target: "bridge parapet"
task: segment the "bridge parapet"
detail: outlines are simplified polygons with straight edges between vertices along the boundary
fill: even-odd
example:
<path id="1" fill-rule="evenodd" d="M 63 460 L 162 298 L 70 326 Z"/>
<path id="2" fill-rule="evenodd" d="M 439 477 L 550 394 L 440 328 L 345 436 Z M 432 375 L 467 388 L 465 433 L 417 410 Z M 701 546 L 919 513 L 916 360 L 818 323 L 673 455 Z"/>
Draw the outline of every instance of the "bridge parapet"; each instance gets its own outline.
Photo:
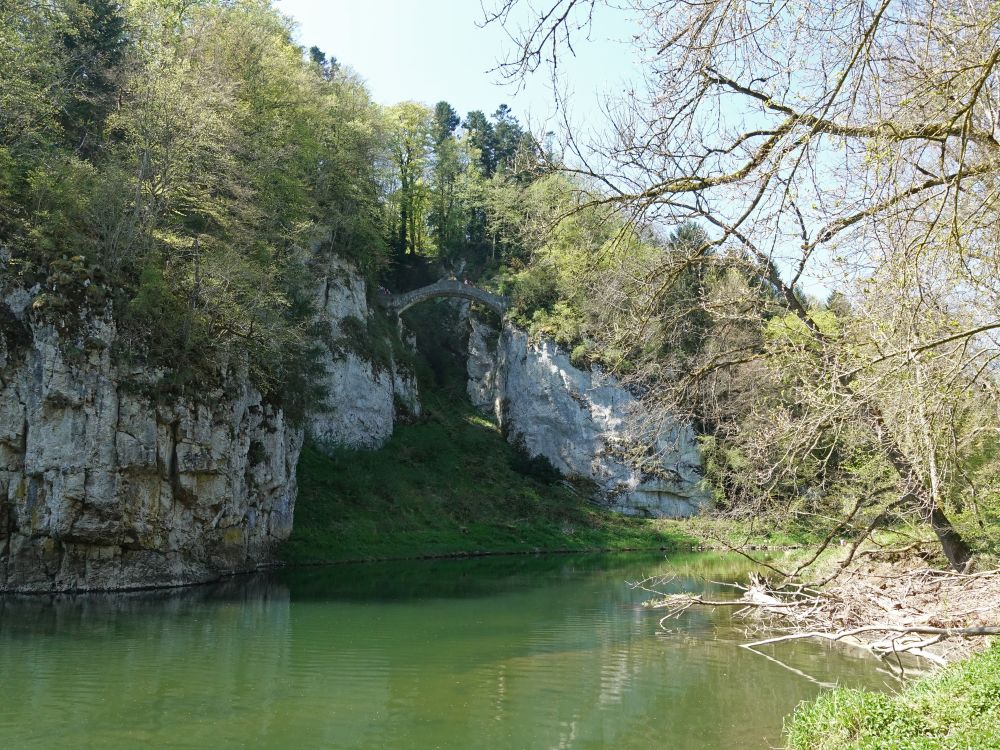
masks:
<path id="1" fill-rule="evenodd" d="M 400 294 L 381 293 L 378 298 L 381 304 L 398 315 L 416 304 L 437 297 L 461 298 L 482 304 L 502 316 L 509 307 L 509 297 L 493 294 L 466 282 L 452 279 L 442 279 L 432 284 Z"/>

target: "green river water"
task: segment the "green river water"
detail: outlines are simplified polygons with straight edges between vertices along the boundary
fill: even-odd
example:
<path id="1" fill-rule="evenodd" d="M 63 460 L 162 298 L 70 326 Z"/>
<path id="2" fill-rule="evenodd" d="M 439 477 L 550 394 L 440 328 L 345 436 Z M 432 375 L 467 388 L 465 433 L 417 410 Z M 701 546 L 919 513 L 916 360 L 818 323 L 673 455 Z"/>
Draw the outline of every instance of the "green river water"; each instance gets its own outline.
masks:
<path id="1" fill-rule="evenodd" d="M 344 565 L 283 571 L 195 588 L 156 593 L 0 598 L 0 748 L 311 748 L 470 749 L 640 748 L 757 750 L 780 744 L 782 717 L 830 683 L 879 688 L 893 684 L 878 663 L 820 644 L 798 642 L 773 647 L 765 652 L 780 663 L 738 647 L 744 636 L 728 609 L 689 611 L 662 631 L 658 613 L 639 606 L 645 596 L 624 583 L 651 574 L 672 575 L 669 590 L 707 591 L 717 598 L 733 592 L 706 580 L 737 580 L 747 572 L 739 558 L 706 554 L 665 558 L 645 555 L 514 557 Z"/>

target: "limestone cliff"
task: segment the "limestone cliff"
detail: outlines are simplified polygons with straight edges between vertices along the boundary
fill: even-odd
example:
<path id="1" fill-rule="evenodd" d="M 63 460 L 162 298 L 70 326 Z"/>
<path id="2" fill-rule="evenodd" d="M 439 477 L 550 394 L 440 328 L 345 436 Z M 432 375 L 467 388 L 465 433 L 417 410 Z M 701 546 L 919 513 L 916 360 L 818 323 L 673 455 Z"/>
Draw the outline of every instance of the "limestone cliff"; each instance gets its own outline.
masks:
<path id="1" fill-rule="evenodd" d="M 583 370 L 573 366 L 567 354 L 550 341 L 532 342 L 527 334 L 507 324 L 500 333 L 471 317 L 468 366 L 468 393 L 476 407 L 495 414 L 510 441 L 523 447 L 530 455 L 546 457 L 563 474 L 587 478 L 596 483 L 608 507 L 629 514 L 671 517 L 691 516 L 707 499 L 701 488 L 701 459 L 691 427 L 676 423 L 662 426 L 655 438 L 655 460 L 645 459 L 641 470 L 632 456 L 641 443 L 636 436 L 638 401 L 611 376 L 596 370 Z"/>
<path id="2" fill-rule="evenodd" d="M 364 280 L 348 262 L 333 258 L 328 264 L 318 286 L 315 306 L 320 320 L 328 330 L 326 345 L 323 349 L 322 359 L 327 395 L 324 404 L 317 405 L 309 418 L 309 433 L 319 447 L 379 448 L 391 435 L 400 410 L 407 416 L 419 416 L 420 407 L 415 376 L 399 363 L 390 353 L 379 358 L 365 353 L 375 348 L 390 350 L 385 334 L 369 333 L 368 323 L 374 313 L 368 307 Z"/>
<path id="3" fill-rule="evenodd" d="M 225 373 L 221 385 L 189 398 L 157 398 L 156 385 L 161 373 L 126 368 L 112 353 L 119 336 L 111 316 L 83 319 L 71 335 L 34 319 L 29 310 L 32 295 L 20 288 L 7 288 L 0 296 L 0 591 L 52 591 L 181 585 L 214 579 L 224 574 L 251 569 L 268 562 L 276 545 L 291 532 L 296 489 L 295 469 L 303 439 L 303 428 L 291 425 L 281 409 L 267 403 L 242 372 Z M 323 445 L 377 446 L 391 434 L 395 409 L 419 410 L 414 379 L 390 359 L 386 368 L 341 344 L 347 321 L 368 319 L 363 279 L 352 266 L 334 258 L 320 282 L 318 314 L 332 332 L 322 346 L 326 402 L 318 405 L 306 424 Z"/>
<path id="4" fill-rule="evenodd" d="M 88 320 L 69 342 L 50 325 L 30 324 L 23 307 L 29 297 L 22 292 L 8 296 L 4 307 L 8 315 L 0 348 L 0 590 L 43 591 L 82 589 L 113 589 L 184 584 L 212 579 L 223 573 L 249 569 L 266 560 L 275 544 L 290 533 L 295 493 L 295 467 L 302 439 L 301 431 L 289 426 L 281 410 L 268 405 L 243 376 L 230 375 L 224 387 L 192 398 L 160 403 L 145 386 L 153 385 L 153 374 L 122 371 L 111 359 L 117 331 L 111 319 Z"/>

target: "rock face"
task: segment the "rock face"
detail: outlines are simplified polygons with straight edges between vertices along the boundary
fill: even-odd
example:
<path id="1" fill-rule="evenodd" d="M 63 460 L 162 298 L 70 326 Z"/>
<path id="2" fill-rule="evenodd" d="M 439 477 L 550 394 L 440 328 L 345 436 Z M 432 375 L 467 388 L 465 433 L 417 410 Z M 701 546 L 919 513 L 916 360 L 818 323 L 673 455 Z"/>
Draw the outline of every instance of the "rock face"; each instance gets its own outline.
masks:
<path id="1" fill-rule="evenodd" d="M 416 378 L 390 355 L 381 364 L 371 356 L 366 357 L 363 348 L 376 346 L 388 351 L 388 343 L 368 331 L 368 323 L 373 313 L 368 306 L 364 279 L 348 262 L 333 258 L 318 286 L 316 304 L 320 320 L 328 329 L 328 339 L 322 355 L 322 366 L 325 372 L 326 402 L 313 411 L 309 420 L 309 434 L 320 447 L 379 448 L 391 437 L 396 419 L 401 416 L 419 416 L 420 410 Z"/>
<path id="2" fill-rule="evenodd" d="M 186 584 L 252 568 L 267 560 L 275 544 L 290 534 L 296 489 L 295 468 L 302 439 L 301 430 L 289 427 L 281 410 L 266 404 L 244 377 L 231 376 L 225 387 L 194 400 L 182 399 L 163 405 L 143 389 L 143 374 L 123 372 L 112 363 L 110 351 L 116 337 L 115 325 L 107 319 L 87 322 L 75 339 L 85 346 L 68 348 L 52 326 L 28 324 L 23 308 L 24 292 L 7 296 L 0 357 L 0 591 L 47 591 L 85 589 L 118 589 Z"/>
<path id="3" fill-rule="evenodd" d="M 295 470 L 303 439 L 303 428 L 290 425 L 281 409 L 268 404 L 242 373 L 230 373 L 219 388 L 202 393 L 195 399 L 158 400 L 155 395 L 156 373 L 123 370 L 111 355 L 118 334 L 111 318 L 84 321 L 71 338 L 48 325 L 30 322 L 30 293 L 14 287 L 0 295 L 0 591 L 116 590 L 197 583 L 268 563 L 275 546 L 290 535 L 297 488 Z M 364 327 L 369 317 L 363 279 L 347 262 L 331 260 L 319 288 L 319 316 L 331 329 L 323 356 L 328 402 L 312 415 L 307 426 L 324 446 L 377 447 L 391 434 L 396 410 L 419 411 L 415 379 L 391 360 L 381 368 L 343 343 L 352 325 Z"/>
<path id="4" fill-rule="evenodd" d="M 471 317 L 468 362 L 468 394 L 475 405 L 482 410 L 494 413 L 511 442 L 521 446 L 532 456 L 545 456 L 562 474 L 587 478 L 596 483 L 609 507 L 626 514 L 666 517 L 682 517 L 694 514 L 708 498 L 701 488 L 701 459 L 692 429 L 677 423 L 663 426 L 656 438 L 658 460 L 639 469 L 626 456 L 637 445 L 634 416 L 639 402 L 610 375 L 576 368 L 552 341 L 531 342 L 527 334 L 508 325 L 500 333 Z"/>

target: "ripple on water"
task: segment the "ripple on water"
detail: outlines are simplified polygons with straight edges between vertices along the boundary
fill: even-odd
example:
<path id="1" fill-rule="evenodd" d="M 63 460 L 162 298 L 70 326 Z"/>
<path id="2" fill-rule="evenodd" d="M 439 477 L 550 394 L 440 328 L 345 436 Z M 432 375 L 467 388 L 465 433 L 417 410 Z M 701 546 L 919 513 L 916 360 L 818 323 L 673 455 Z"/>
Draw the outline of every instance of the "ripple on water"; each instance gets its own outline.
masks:
<path id="1" fill-rule="evenodd" d="M 171 593 L 38 599 L 0 599 L 0 674 L 4 674 L 4 699 L 0 711 L 0 747 L 92 746 L 105 748 L 286 747 L 389 748 L 676 748 L 765 748 L 779 739 L 781 716 L 820 688 L 809 679 L 880 686 L 884 679 L 869 662 L 849 658 L 839 651 L 801 644 L 779 653 L 787 665 L 769 661 L 738 647 L 740 634 L 725 612 L 689 612 L 664 631 L 658 629 L 659 614 L 637 606 L 646 596 L 627 589 L 624 580 L 689 568 L 657 558 L 635 556 L 615 558 L 568 557 L 340 567 L 228 581 L 225 585 Z M 699 578 L 681 574 L 671 584 L 689 589 L 708 586 Z M 698 575 L 713 578 L 710 555 L 700 557 Z M 731 559 L 717 558 L 730 571 Z"/>

